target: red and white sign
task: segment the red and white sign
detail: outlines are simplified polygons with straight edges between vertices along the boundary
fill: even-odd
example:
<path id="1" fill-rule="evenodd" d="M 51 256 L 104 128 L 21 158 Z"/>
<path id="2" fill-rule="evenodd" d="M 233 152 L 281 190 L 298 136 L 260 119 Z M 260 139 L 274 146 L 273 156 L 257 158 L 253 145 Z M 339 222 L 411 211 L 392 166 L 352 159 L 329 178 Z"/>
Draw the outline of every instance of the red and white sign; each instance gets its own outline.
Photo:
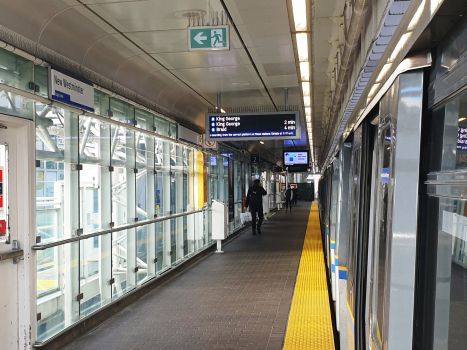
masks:
<path id="1" fill-rule="evenodd" d="M 7 229 L 7 227 L 6 220 L 0 220 L 0 236 L 2 235 L 6 235 Z"/>
<path id="2" fill-rule="evenodd" d="M 297 188 L 297 184 L 290 184 L 290 187 L 293 188 Z"/>
<path id="3" fill-rule="evenodd" d="M 213 149 L 217 150 L 218 148 L 218 143 L 215 141 L 207 141 L 205 135 L 203 135 L 203 148 L 209 149 Z"/>
<path id="4" fill-rule="evenodd" d="M 3 215 L 4 213 L 4 206 L 3 202 L 4 194 L 3 192 L 5 191 L 3 180 L 4 167 L 0 167 L 0 215 Z"/>

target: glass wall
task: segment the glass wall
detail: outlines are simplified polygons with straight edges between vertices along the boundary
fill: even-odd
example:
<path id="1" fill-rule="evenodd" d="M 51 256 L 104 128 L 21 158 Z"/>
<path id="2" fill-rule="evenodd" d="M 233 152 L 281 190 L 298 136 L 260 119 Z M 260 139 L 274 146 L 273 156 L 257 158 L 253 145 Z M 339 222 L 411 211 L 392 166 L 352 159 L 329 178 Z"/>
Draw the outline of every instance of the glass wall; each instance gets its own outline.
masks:
<path id="1" fill-rule="evenodd" d="M 83 317 L 99 309 L 183 261 L 211 244 L 211 212 L 202 208 L 209 208 L 213 198 L 229 204 L 229 195 L 234 197 L 234 219 L 230 224 L 231 229 L 240 227 L 240 220 L 245 192 L 245 179 L 250 175 L 249 156 L 223 146 L 218 153 L 209 154 L 177 142 L 177 124 L 151 112 L 137 107 L 128 101 L 111 96 L 96 88 L 94 94 L 95 116 L 81 115 L 64 108 L 40 103 L 13 93 L 2 91 L 0 86 L 0 113 L 34 120 L 36 127 L 36 208 L 38 245 L 57 244 L 52 247 L 37 251 L 37 312 L 40 316 L 37 322 L 37 340 L 41 343 L 77 322 Z M 46 67 L 36 66 L 30 61 L 4 49 L 0 49 L 0 83 L 47 98 L 48 94 L 48 72 Z M 229 181 L 229 159 L 234 166 L 233 177 Z M 76 240 L 66 243 L 67 238 Z"/>
<path id="2" fill-rule="evenodd" d="M 104 306 L 211 244 L 209 212 L 190 213 L 211 204 L 208 196 L 213 191 L 207 186 L 210 166 L 206 153 L 159 137 L 152 133 L 154 125 L 162 124 L 158 117 L 98 92 L 95 99 L 97 113 L 105 115 L 105 120 L 76 114 L 65 109 L 36 103 L 36 157 L 39 162 L 36 172 L 37 235 L 41 237 L 41 245 L 83 235 L 83 239 L 37 252 L 37 311 L 42 315 L 37 325 L 38 341 L 43 341 L 77 322 L 82 317 Z M 167 122 L 167 128 L 164 136 L 176 134 L 176 128 Z M 113 228 L 111 233 L 85 238 L 90 235 Z M 136 128 L 127 125 L 134 119 Z M 174 218 L 178 214 L 187 215 Z"/>

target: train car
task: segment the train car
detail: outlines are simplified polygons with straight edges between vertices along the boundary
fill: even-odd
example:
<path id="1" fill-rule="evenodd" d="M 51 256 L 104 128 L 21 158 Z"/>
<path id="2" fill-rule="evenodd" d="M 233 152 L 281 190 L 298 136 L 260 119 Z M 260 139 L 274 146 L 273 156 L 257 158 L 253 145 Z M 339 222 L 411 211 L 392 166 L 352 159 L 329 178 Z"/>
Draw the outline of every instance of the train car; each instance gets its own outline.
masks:
<path id="1" fill-rule="evenodd" d="M 319 186 L 320 217 L 326 261 L 328 265 L 333 303 L 341 348 L 390 350 L 413 349 L 464 349 L 467 343 L 467 333 L 464 326 L 467 319 L 467 205 L 467 57 L 465 45 L 467 41 L 467 18 L 460 16 L 455 24 L 440 26 L 445 31 L 436 35 L 442 39 L 424 46 L 419 43 L 386 81 L 353 126 L 351 133 L 342 138 L 336 149 L 333 161 L 323 170 Z M 434 20 L 427 30 L 435 30 Z"/>

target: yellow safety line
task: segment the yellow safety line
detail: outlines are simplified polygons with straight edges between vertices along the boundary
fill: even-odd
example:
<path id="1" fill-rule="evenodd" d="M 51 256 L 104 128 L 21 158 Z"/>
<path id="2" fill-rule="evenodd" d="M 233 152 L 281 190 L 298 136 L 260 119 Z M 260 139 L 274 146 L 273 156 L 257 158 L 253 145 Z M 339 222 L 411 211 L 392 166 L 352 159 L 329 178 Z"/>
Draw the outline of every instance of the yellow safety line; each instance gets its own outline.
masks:
<path id="1" fill-rule="evenodd" d="M 327 284 L 322 243 L 319 225 L 318 208 L 317 204 L 313 202 L 310 212 L 306 235 L 305 239 L 289 319 L 285 342 L 283 350 L 311 350 L 315 349 L 320 350 L 334 350 L 333 328 L 331 318 Z"/>

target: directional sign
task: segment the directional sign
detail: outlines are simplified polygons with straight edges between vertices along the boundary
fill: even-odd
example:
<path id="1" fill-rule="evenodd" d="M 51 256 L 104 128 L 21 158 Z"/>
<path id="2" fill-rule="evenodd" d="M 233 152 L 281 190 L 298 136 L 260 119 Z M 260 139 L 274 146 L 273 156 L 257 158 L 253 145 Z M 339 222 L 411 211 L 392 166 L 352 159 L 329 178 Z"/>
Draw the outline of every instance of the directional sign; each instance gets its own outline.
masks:
<path id="1" fill-rule="evenodd" d="M 223 25 L 221 26 L 212 26 L 192 27 L 188 27 L 188 37 L 189 51 L 208 50 L 230 50 L 229 29 L 229 25 Z"/>

